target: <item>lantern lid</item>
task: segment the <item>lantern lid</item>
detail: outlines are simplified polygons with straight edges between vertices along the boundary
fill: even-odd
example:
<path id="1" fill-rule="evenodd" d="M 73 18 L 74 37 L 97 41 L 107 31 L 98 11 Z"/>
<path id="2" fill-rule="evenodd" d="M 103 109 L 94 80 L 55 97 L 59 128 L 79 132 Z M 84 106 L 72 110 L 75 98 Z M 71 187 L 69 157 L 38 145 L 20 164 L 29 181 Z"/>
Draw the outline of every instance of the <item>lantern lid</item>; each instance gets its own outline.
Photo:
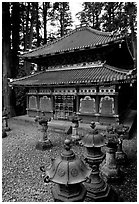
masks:
<path id="1" fill-rule="evenodd" d="M 83 146 L 88 147 L 101 147 L 105 145 L 105 140 L 104 136 L 95 129 L 96 126 L 95 123 L 91 123 L 90 127 L 92 128 L 91 132 L 83 137 L 82 141 L 81 142 Z"/>
<path id="2" fill-rule="evenodd" d="M 85 163 L 77 157 L 71 149 L 70 150 L 71 145 L 71 141 L 67 139 L 66 138 L 64 145 L 65 149 L 59 157 L 53 160 L 52 159 L 52 164 L 49 169 L 47 169 L 46 173 L 50 180 L 56 183 L 61 184 L 67 185 L 71 184 L 75 184 L 80 183 L 84 181 L 89 177 L 91 173 L 91 169 L 85 165 Z"/>

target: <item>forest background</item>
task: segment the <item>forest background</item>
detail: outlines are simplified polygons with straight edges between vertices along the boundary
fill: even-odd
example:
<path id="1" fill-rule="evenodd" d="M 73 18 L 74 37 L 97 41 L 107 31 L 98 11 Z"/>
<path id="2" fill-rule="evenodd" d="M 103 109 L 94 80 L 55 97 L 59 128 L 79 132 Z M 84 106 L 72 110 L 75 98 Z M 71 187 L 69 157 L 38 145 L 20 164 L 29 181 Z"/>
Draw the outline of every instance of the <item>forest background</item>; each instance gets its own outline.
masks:
<path id="1" fill-rule="evenodd" d="M 12 116 L 25 114 L 26 110 L 26 88 L 13 88 L 9 86 L 9 82 L 13 79 L 22 77 L 46 69 L 46 67 L 40 67 L 35 64 L 24 61 L 20 57 L 21 54 L 40 46 L 47 44 L 63 36 L 75 28 L 75 23 L 72 18 L 69 2 L 2 2 L 2 111 L 6 110 L 10 117 Z M 137 37 L 137 2 L 83 2 L 81 11 L 76 14 L 79 24 L 78 26 L 87 25 L 95 29 L 108 32 L 112 32 L 114 34 L 125 34 L 127 41 L 129 51 L 134 61 L 134 65 L 136 69 Z"/>

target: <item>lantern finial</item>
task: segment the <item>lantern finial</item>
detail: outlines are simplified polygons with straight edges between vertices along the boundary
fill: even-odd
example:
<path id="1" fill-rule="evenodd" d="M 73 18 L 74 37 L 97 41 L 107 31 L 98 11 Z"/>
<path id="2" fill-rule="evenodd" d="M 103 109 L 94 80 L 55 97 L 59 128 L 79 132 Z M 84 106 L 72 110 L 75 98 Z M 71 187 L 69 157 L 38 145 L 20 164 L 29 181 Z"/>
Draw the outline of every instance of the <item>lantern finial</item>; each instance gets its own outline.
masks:
<path id="1" fill-rule="evenodd" d="M 71 141 L 68 139 L 66 139 L 64 143 L 64 147 L 67 151 L 70 150 L 71 146 Z"/>

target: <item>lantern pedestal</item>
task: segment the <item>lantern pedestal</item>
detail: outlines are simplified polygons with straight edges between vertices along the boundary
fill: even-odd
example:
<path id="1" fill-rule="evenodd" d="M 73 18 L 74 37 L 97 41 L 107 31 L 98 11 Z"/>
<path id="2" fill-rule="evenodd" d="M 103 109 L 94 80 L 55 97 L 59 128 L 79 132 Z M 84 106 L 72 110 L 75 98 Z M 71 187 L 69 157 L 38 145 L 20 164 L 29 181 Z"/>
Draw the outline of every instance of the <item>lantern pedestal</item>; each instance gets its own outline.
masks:
<path id="1" fill-rule="evenodd" d="M 92 158 L 89 156 L 91 156 L 90 154 L 86 156 L 86 162 L 88 163 L 92 170 L 90 178 L 90 183 L 85 182 L 85 186 L 87 190 L 87 194 L 85 200 L 87 202 L 105 202 L 109 201 L 113 202 L 118 200 L 118 196 L 103 179 L 100 175 L 99 172 L 99 166 L 102 161 L 104 157 L 103 153 L 102 153 L 100 148 L 98 148 L 92 147 Z M 98 154 L 99 153 L 101 154 Z"/>
<path id="2" fill-rule="evenodd" d="M 81 139 L 80 138 L 78 134 L 78 127 L 76 127 L 75 123 L 72 127 L 72 136 L 71 137 L 73 141 L 77 141 Z"/>
<path id="3" fill-rule="evenodd" d="M 5 131 L 10 131 L 11 130 L 9 126 L 8 125 L 8 117 L 6 116 L 4 116 L 2 117 L 3 127 Z"/>
<path id="4" fill-rule="evenodd" d="M 79 120 L 78 118 L 73 118 L 72 121 L 72 136 L 71 137 L 73 141 L 77 141 L 81 139 L 80 138 L 78 134 Z"/>
<path id="5" fill-rule="evenodd" d="M 127 161 L 127 156 L 123 151 L 122 147 L 123 141 L 126 137 L 127 139 L 127 136 L 129 133 L 128 134 L 129 128 L 128 126 L 123 126 L 125 125 L 121 124 L 116 126 L 115 131 L 118 135 L 118 145 L 116 155 L 116 159 L 118 164 L 125 164 Z"/>
<path id="6" fill-rule="evenodd" d="M 110 180 L 116 180 L 120 178 L 120 171 L 118 167 L 116 162 L 115 155 L 117 147 L 117 144 L 113 143 L 114 144 L 108 144 L 106 148 L 106 156 L 105 161 L 101 164 L 100 169 L 101 172 L 104 177 L 107 177 L 105 178 L 109 181 Z"/>
<path id="7" fill-rule="evenodd" d="M 48 119 L 43 118 L 39 120 L 39 124 L 42 126 L 42 130 L 40 131 L 44 134 L 43 135 L 42 141 L 38 141 L 37 145 L 36 143 L 36 148 L 41 150 L 45 150 L 51 147 L 52 147 L 52 143 L 51 142 L 48 138 L 47 134 L 48 124 Z"/>
<path id="8" fill-rule="evenodd" d="M 83 201 L 86 195 L 86 191 L 85 187 L 81 184 L 77 184 L 65 186 L 66 185 L 60 185 L 56 184 L 52 191 L 52 192 L 54 199 L 55 202 L 79 202 Z"/>

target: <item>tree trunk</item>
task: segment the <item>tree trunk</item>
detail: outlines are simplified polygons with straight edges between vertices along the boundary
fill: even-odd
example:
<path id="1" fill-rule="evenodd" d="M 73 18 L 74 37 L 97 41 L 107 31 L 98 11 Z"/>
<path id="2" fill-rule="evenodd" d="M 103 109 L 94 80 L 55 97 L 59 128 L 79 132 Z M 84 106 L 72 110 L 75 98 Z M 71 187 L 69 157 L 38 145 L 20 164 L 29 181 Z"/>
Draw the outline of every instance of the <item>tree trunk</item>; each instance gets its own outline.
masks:
<path id="1" fill-rule="evenodd" d="M 20 6 L 18 2 L 14 2 L 13 4 L 12 2 L 12 19 L 11 17 L 12 21 L 12 52 L 11 69 L 11 78 L 16 78 L 17 74 L 18 76 L 19 64 L 19 59 L 18 55 L 19 47 L 20 39 L 19 41 L 20 24 Z M 11 100 L 11 105 L 14 111 L 15 109 L 16 111 L 16 99 L 14 91 L 14 89 L 11 89 L 11 98 L 10 102 Z"/>
<path id="2" fill-rule="evenodd" d="M 27 5 L 28 3 L 27 7 L 26 18 L 26 33 L 25 31 L 26 34 L 24 36 L 24 51 L 26 51 L 28 47 L 28 43 L 29 29 L 29 14 L 30 8 L 30 4 L 28 1 Z M 24 61 L 24 69 L 27 76 L 30 72 L 30 63 L 26 61 Z"/>
<path id="3" fill-rule="evenodd" d="M 10 39 L 10 29 L 11 25 L 10 20 L 10 6 L 9 2 L 3 2 L 2 5 L 2 44 L 2 53 L 3 61 L 2 65 L 3 83 L 3 87 L 2 92 L 3 90 L 2 96 L 3 102 L 2 107 L 6 109 L 9 114 L 9 116 L 11 116 L 13 115 L 13 111 L 10 103 L 11 89 L 8 85 L 8 78 L 12 77 L 11 76 L 10 59 L 10 52 L 11 48 Z"/>
<path id="4" fill-rule="evenodd" d="M 19 47 L 19 39 L 20 23 L 20 17 L 19 8 L 20 10 L 19 3 L 17 2 L 13 2 L 15 3 L 11 3 L 13 4 L 12 15 L 12 59 L 11 72 L 12 78 L 15 78 L 17 76 L 19 63 L 18 53 Z"/>
<path id="5" fill-rule="evenodd" d="M 47 24 L 47 18 L 46 20 L 47 16 L 47 13 L 46 2 L 43 2 L 43 16 L 44 30 L 44 40 L 43 44 L 46 44 L 47 42 L 47 32 L 46 28 Z"/>
<path id="6" fill-rule="evenodd" d="M 39 5 L 40 4 L 36 3 L 36 25 L 37 39 L 37 47 L 41 46 L 40 45 L 40 41 L 39 28 L 40 27 L 39 24 Z"/>
<path id="7" fill-rule="evenodd" d="M 64 34 L 64 17 L 65 9 L 65 5 L 63 1 L 60 5 L 61 6 L 60 13 L 60 26 L 61 34 L 61 38 Z"/>
<path id="8" fill-rule="evenodd" d="M 29 14 L 30 8 L 30 4 L 29 2 L 27 6 L 26 19 L 26 32 L 24 33 L 26 33 L 24 37 L 25 41 L 24 46 L 24 50 L 26 51 L 28 43 L 28 39 L 29 27 Z"/>

